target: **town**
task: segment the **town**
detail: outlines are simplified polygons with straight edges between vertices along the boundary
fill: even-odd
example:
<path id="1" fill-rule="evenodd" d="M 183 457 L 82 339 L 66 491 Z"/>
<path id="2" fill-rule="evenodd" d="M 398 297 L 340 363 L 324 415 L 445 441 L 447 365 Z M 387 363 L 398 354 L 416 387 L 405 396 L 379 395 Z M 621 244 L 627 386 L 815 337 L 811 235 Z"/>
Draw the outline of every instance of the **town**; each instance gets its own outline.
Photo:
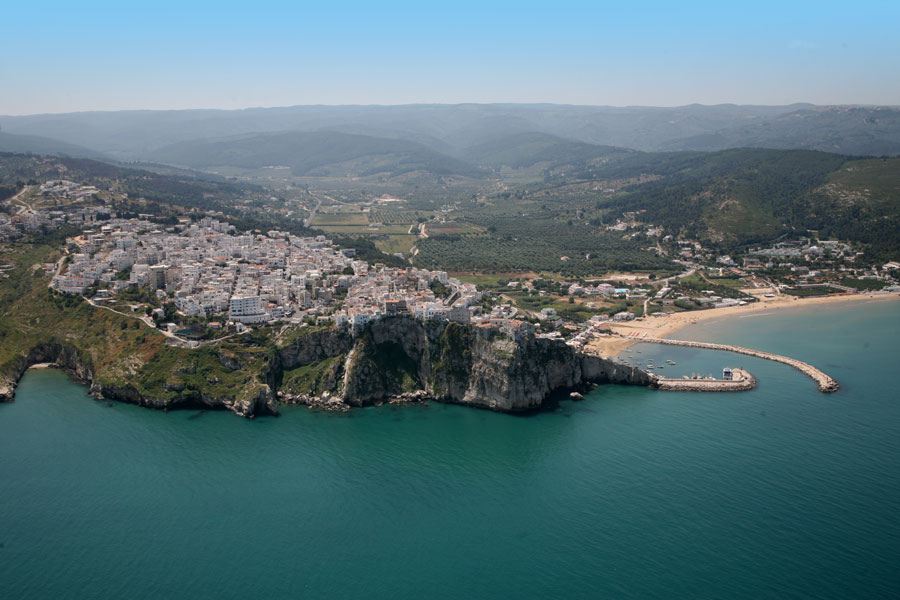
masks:
<path id="1" fill-rule="evenodd" d="M 338 250 L 324 236 L 300 237 L 273 230 L 265 234 L 237 233 L 232 225 L 206 217 L 185 226 L 162 229 L 155 223 L 141 219 L 110 219 L 66 241 L 70 252 L 49 285 L 58 292 L 91 296 L 93 302 L 109 305 L 120 294 L 135 288 L 151 289 L 159 301 L 172 303 L 180 315 L 211 320 L 223 316 L 240 328 L 280 320 L 295 324 L 332 322 L 358 331 L 368 322 L 386 316 L 405 315 L 424 320 L 447 320 L 502 328 L 514 336 L 529 330 L 530 323 L 508 317 L 513 315 L 500 309 L 483 315 L 481 294 L 474 285 L 449 276 L 446 272 L 412 268 L 393 268 L 354 259 L 352 250 Z M 164 318 L 164 308 L 154 308 L 157 317 Z M 213 320 L 210 324 L 219 328 L 221 321 Z"/>
<path id="2" fill-rule="evenodd" d="M 900 264 L 892 261 L 880 266 L 859 264 L 860 250 L 849 243 L 804 237 L 746 249 L 734 258 L 693 241 L 665 236 L 650 250 L 671 258 L 683 272 L 661 278 L 638 274 L 611 274 L 605 279 L 562 280 L 552 276 L 514 277 L 471 283 L 478 277 L 450 276 L 446 271 L 391 266 L 357 259 L 354 249 L 340 248 L 323 235 L 300 236 L 281 231 L 238 230 L 221 214 L 188 212 L 166 222 L 150 213 L 124 219 L 97 195 L 109 192 L 68 180 L 49 180 L 9 203 L 9 213 L 0 213 L 0 238 L 11 241 L 27 234 L 74 226 L 81 233 L 67 238 L 64 258 L 56 265 L 46 265 L 52 290 L 86 296 L 92 304 L 133 315 L 165 331 L 171 343 L 193 346 L 266 324 L 336 324 L 358 332 L 369 321 L 400 314 L 423 320 L 447 320 L 501 329 L 512 338 L 528 333 L 562 338 L 580 350 L 608 331 L 608 324 L 663 317 L 680 312 L 742 305 L 781 295 L 801 296 L 896 292 Z M 617 230 L 647 228 L 647 236 L 659 235 L 658 227 L 638 224 L 634 213 L 626 213 Z"/>

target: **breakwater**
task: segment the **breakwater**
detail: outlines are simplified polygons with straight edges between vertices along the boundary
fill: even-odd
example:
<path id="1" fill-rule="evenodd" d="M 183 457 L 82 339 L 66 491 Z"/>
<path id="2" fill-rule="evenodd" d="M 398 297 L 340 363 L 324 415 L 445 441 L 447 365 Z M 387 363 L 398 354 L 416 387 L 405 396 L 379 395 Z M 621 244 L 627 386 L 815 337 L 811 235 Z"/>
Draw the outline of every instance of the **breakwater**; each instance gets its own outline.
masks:
<path id="1" fill-rule="evenodd" d="M 708 391 L 712 392 L 733 391 L 745 391 L 753 389 L 756 385 L 756 379 L 748 372 L 742 369 L 733 369 L 732 379 L 694 379 L 684 378 L 680 379 L 656 377 L 654 384 L 659 390 L 678 391 Z"/>
<path id="2" fill-rule="evenodd" d="M 732 345 L 658 338 L 640 338 L 639 341 L 643 343 L 650 343 L 727 351 L 783 363 L 793 367 L 811 378 L 817 383 L 820 392 L 829 393 L 837 391 L 840 387 L 837 381 L 813 366 L 806 363 L 789 357 L 750 349 Z"/>

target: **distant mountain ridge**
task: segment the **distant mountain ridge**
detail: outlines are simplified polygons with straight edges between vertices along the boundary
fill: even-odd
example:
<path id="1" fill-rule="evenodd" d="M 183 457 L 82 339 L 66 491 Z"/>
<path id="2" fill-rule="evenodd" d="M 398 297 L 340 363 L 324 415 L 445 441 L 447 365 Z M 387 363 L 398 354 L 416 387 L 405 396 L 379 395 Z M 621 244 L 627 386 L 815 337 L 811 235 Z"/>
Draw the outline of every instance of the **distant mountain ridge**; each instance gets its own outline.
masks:
<path id="1" fill-rule="evenodd" d="M 816 150 L 851 155 L 893 156 L 900 155 L 900 111 L 891 108 L 833 107 L 792 112 L 763 121 L 758 121 L 714 132 L 671 141 L 663 146 L 668 150 L 690 150 L 717 151 L 740 146 L 775 149 L 795 149 Z"/>
<path id="2" fill-rule="evenodd" d="M 20 153 L 31 154 L 75 157 L 82 158 L 90 158 L 98 160 L 109 160 L 102 153 L 74 144 L 63 142 L 55 139 L 33 135 L 22 135 L 12 134 L 0 131 L 0 152 Z"/>
<path id="3" fill-rule="evenodd" d="M 634 152 L 626 149 L 574 141 L 547 134 L 535 132 L 527 132 L 508 136 L 475 145 L 466 149 L 460 154 L 464 159 L 476 164 L 497 168 L 505 166 L 513 168 L 526 168 L 542 163 L 550 167 L 562 165 L 583 163 Z"/>
<path id="4" fill-rule="evenodd" d="M 760 147 L 822 150 L 854 155 L 900 154 L 900 110 L 896 107 L 834 106 L 828 107 L 800 104 L 782 106 L 692 105 L 677 107 L 615 107 L 542 104 L 482 104 L 424 105 L 390 106 L 304 106 L 232 110 L 125 111 L 0 117 L 0 127 L 9 134 L 38 136 L 84 147 L 118 160 L 151 160 L 159 150 L 175 144 L 250 134 L 327 131 L 417 143 L 441 154 L 462 158 L 464 150 L 525 133 L 540 133 L 575 142 L 648 151 L 685 150 L 711 151 L 735 147 Z"/>
<path id="5" fill-rule="evenodd" d="M 183 142 L 159 149 L 151 155 L 152 159 L 161 162 L 197 168 L 232 167 L 251 169 L 281 166 L 289 167 L 294 175 L 343 176 L 363 176 L 385 173 L 395 176 L 415 171 L 425 171 L 437 175 L 458 175 L 479 177 L 482 173 L 476 167 L 457 159 L 437 152 L 415 142 L 327 131 L 308 132 L 260 133 L 218 139 Z"/>

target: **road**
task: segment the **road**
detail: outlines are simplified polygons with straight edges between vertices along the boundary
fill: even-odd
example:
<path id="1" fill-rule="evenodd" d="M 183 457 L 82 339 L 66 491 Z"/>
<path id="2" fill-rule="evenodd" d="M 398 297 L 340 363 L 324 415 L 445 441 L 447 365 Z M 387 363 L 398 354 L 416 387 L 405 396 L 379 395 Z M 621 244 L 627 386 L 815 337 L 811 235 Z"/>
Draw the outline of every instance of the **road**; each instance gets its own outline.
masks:
<path id="1" fill-rule="evenodd" d="M 56 275 L 62 275 L 64 268 L 64 263 L 65 259 L 69 254 L 67 247 L 63 253 L 57 261 L 56 264 Z"/>
<path id="2" fill-rule="evenodd" d="M 92 299 L 84 298 L 91 306 L 109 311 L 123 316 L 137 319 L 169 339 L 175 340 L 178 344 L 186 347 L 190 345 L 190 341 L 180 337 L 168 331 L 157 328 L 153 320 L 145 314 L 139 313 L 128 313 L 122 312 L 95 302 Z M 220 338 L 201 342 L 197 345 L 214 345 L 224 340 L 230 339 L 248 333 L 248 331 L 243 331 Z"/>
<path id="3" fill-rule="evenodd" d="M 12 197 L 8 199 L 10 203 L 14 202 L 20 204 L 20 207 L 17 214 L 21 214 L 28 211 L 34 212 L 33 207 L 25 202 L 24 200 L 20 200 L 20 196 L 21 197 L 30 191 L 35 187 L 26 185 L 22 190 Z"/>
<path id="4" fill-rule="evenodd" d="M 304 225 L 306 228 L 310 228 L 313 220 L 315 218 L 316 214 L 322 203 L 322 199 L 317 199 L 317 203 L 310 213 L 309 217 L 304 221 Z"/>
<path id="5" fill-rule="evenodd" d="M 655 281 L 654 283 L 661 283 L 664 285 L 670 281 L 676 279 L 687 277 L 695 273 L 697 268 L 691 268 L 679 274 L 673 275 L 666 278 L 660 279 Z"/>

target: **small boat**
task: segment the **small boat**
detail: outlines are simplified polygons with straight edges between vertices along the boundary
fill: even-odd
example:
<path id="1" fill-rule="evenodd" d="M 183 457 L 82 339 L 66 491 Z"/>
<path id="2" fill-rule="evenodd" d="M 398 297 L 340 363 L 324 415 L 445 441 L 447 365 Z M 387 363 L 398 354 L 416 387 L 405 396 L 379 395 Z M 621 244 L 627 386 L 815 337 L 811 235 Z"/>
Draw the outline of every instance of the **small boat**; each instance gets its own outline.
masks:
<path id="1" fill-rule="evenodd" d="M 667 358 L 666 363 L 670 365 L 674 365 L 676 364 L 675 361 L 669 360 Z"/>

